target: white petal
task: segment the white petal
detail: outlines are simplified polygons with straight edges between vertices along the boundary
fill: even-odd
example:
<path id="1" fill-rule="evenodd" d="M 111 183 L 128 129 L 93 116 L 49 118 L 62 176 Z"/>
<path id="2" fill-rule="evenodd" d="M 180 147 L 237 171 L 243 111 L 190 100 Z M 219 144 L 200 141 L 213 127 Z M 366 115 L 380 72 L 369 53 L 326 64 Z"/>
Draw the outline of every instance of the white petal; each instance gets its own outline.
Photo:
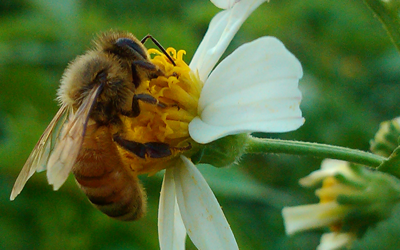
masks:
<path id="1" fill-rule="evenodd" d="M 317 248 L 317 250 L 333 250 L 342 249 L 350 246 L 352 242 L 356 240 L 356 235 L 349 233 L 339 233 L 333 232 L 331 233 L 326 233 L 321 236 L 321 240 L 320 244 Z"/>
<path id="2" fill-rule="evenodd" d="M 229 9 L 233 7 L 234 5 L 235 4 L 241 0 L 211 0 L 212 3 L 219 8 L 224 9 Z"/>
<path id="3" fill-rule="evenodd" d="M 206 106 L 201 113 L 201 119 L 210 125 L 221 126 L 230 126 L 240 124 L 265 121 L 266 122 L 290 118 L 301 119 L 302 115 L 299 106 L 301 99 L 301 93 L 297 87 L 298 80 L 291 79 L 285 80 L 276 80 L 263 84 L 259 84 L 255 86 L 250 86 L 243 90 L 226 96 Z"/>
<path id="4" fill-rule="evenodd" d="M 183 220 L 189 236 L 196 247 L 202 250 L 231 250 L 238 249 L 238 247 L 233 234 L 219 204 L 210 188 L 201 174 L 190 160 L 184 156 L 180 156 L 185 164 L 181 166 L 173 168 L 176 193 L 178 203 Z"/>
<path id="5" fill-rule="evenodd" d="M 237 3 L 230 9 L 218 13 L 212 20 L 209 27 L 189 66 L 194 72 L 198 71 L 200 79 L 204 82 L 215 65 L 226 49 L 232 39 L 242 24 L 253 11 L 266 0 L 242 0 Z"/>
<path id="6" fill-rule="evenodd" d="M 288 51 L 282 43 L 277 39 L 273 37 L 262 37 L 252 42 L 242 45 L 222 61 L 212 73 L 204 85 L 199 102 L 199 114 L 207 106 L 222 98 L 226 98 L 228 96 L 242 91 L 255 85 L 271 84 L 270 88 L 283 88 L 283 91 L 288 91 L 288 96 L 292 96 L 294 91 L 296 96 L 298 93 L 297 85 L 293 84 L 288 90 L 286 87 L 270 83 L 274 80 L 299 80 L 302 76 L 302 68 L 300 63 L 294 55 Z M 262 95 L 267 95 L 267 92 L 263 92 Z"/>
<path id="7" fill-rule="evenodd" d="M 329 226 L 339 221 L 344 217 L 348 210 L 345 206 L 341 206 L 335 202 L 328 202 L 326 203 L 322 203 L 283 208 L 282 213 L 284 221 L 286 233 L 288 234 L 292 234 L 300 231 L 312 229 Z"/>
<path id="8" fill-rule="evenodd" d="M 200 143 L 205 144 L 226 136 L 235 134 L 248 133 L 257 131 L 264 132 L 285 132 L 297 129 L 299 127 L 304 123 L 304 119 L 278 120 L 267 122 L 256 122 L 244 124 L 235 125 L 231 126 L 213 126 L 203 122 L 202 120 L 197 117 L 190 122 L 189 127 L 189 131 L 190 135 L 196 142 Z"/>
<path id="9" fill-rule="evenodd" d="M 199 102 L 199 111 L 200 117 L 195 118 L 189 125 L 189 133 L 194 140 L 200 143 L 207 143 L 227 135 L 249 132 L 285 132 L 297 129 L 304 123 L 300 109 L 301 93 L 298 87 L 298 81 L 302 76 L 302 70 L 300 62 L 290 53 L 278 39 L 271 37 L 263 37 L 240 47 L 218 65 L 204 85 Z"/>
<path id="10" fill-rule="evenodd" d="M 173 170 L 169 169 L 166 169 L 163 182 L 161 191 L 159 207 L 158 216 L 158 227 L 160 247 L 161 250 L 184 250 L 185 248 L 186 230 L 183 223 L 179 210 L 176 199 L 175 190 L 175 184 L 173 178 Z"/>
<path id="11" fill-rule="evenodd" d="M 322 180 L 329 176 L 334 176 L 337 174 L 342 174 L 348 179 L 355 181 L 362 181 L 362 179 L 356 175 L 353 170 L 349 166 L 349 162 L 333 159 L 324 159 L 321 164 L 321 169 L 314 171 L 307 176 L 299 180 L 300 185 L 307 187 L 311 187 L 316 185 L 322 182 Z"/>

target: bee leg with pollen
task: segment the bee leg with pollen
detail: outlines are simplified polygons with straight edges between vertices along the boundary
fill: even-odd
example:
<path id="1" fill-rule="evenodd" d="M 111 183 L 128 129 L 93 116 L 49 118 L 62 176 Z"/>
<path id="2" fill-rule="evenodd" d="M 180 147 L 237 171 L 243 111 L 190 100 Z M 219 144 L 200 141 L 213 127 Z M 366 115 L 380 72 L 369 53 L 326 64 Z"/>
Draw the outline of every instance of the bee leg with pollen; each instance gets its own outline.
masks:
<path id="1" fill-rule="evenodd" d="M 118 145 L 127 150 L 131 152 L 141 158 L 146 158 L 146 156 L 152 158 L 160 158 L 167 157 L 179 152 L 185 151 L 191 149 L 191 145 L 184 147 L 171 147 L 169 144 L 160 142 L 154 142 L 140 143 L 123 139 L 119 134 L 114 134 L 113 139 Z"/>

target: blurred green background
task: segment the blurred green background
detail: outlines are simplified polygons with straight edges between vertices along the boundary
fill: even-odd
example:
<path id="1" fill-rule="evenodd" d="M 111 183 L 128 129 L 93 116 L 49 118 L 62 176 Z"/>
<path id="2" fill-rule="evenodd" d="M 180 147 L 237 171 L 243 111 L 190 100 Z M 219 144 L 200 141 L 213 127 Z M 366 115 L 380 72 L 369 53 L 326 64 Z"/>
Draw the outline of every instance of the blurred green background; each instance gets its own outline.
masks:
<path id="1" fill-rule="evenodd" d="M 69 0 L 61 1 L 39 0 L 1 0 L 0 5 L 0 134 L 0 249 L 158 249 L 157 226 L 157 209 L 162 175 L 141 178 L 148 193 L 149 209 L 146 217 L 137 222 L 127 223 L 112 220 L 91 206 L 72 178 L 57 192 L 53 192 L 43 173 L 33 176 L 19 197 L 13 202 L 8 201 L 12 185 L 34 145 L 58 109 L 55 98 L 59 80 L 68 62 L 88 49 L 95 34 L 112 28 L 130 31 L 140 38 L 150 33 L 164 45 L 186 50 L 189 62 L 211 19 L 219 11 L 210 1 L 165 1 Z M 272 134 L 267 137 L 319 142 L 367 150 L 380 122 L 398 116 L 399 98 L 400 57 L 380 23 L 361 0 L 352 1 L 272 0 L 269 4 L 265 3 L 250 16 L 234 39 L 226 55 L 244 43 L 266 35 L 277 36 L 302 63 L 305 74 L 299 85 L 303 94 L 302 109 L 307 123 L 297 131 L 284 134 Z M 291 237 L 285 236 L 281 214 L 282 207 L 317 202 L 312 190 L 301 189 L 297 180 L 319 167 L 321 159 L 280 155 L 264 155 L 255 157 L 245 156 L 241 167 L 226 169 L 200 168 L 220 202 L 241 249 L 315 249 L 323 230 L 301 233 Z M 355 243 L 354 249 L 400 249 L 400 209 L 397 209 L 390 220 L 381 223 L 367 232 L 367 237 Z M 188 249 L 195 249 L 188 239 Z M 153 47 L 150 42 L 145 46 Z"/>

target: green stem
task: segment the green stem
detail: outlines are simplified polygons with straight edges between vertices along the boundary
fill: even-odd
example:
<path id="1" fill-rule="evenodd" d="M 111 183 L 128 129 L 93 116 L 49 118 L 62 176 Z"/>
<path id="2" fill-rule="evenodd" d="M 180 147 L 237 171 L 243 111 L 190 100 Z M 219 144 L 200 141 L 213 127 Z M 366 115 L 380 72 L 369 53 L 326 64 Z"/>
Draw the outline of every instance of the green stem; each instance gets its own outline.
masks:
<path id="1" fill-rule="evenodd" d="M 384 25 L 388 32 L 393 42 L 400 52 L 400 26 L 399 9 L 400 5 L 398 0 L 364 0 L 365 2 L 377 16 Z"/>
<path id="2" fill-rule="evenodd" d="M 249 136 L 246 151 L 246 153 L 283 153 L 295 155 L 302 155 L 323 158 L 328 158 L 337 159 L 374 167 L 379 166 L 387 158 L 367 152 L 342 147 L 323 144 L 306 142 L 285 140 L 257 138 Z"/>

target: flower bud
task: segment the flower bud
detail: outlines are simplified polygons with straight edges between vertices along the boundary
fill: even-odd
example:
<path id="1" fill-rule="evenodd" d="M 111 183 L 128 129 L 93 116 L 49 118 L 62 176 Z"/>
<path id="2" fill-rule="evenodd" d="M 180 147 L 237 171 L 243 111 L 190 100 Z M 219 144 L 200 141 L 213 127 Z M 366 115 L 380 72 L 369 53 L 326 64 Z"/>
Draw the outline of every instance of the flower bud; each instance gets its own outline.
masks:
<path id="1" fill-rule="evenodd" d="M 374 139 L 370 143 L 371 145 L 370 150 L 374 153 L 386 157 L 390 156 L 391 154 L 398 145 L 398 141 L 400 134 L 400 117 L 387 121 L 381 123 L 378 131 L 375 135 Z"/>

